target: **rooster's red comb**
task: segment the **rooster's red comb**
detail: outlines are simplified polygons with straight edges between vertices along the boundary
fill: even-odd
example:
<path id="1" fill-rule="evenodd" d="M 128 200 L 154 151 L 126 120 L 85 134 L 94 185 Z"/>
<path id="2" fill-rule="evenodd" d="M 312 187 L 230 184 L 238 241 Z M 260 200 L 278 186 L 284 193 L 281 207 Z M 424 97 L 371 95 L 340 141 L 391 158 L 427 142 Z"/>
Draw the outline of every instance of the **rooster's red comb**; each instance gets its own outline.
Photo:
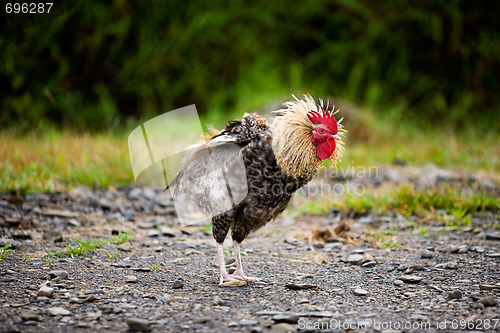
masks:
<path id="1" fill-rule="evenodd" d="M 312 110 L 307 113 L 307 116 L 312 123 L 317 125 L 321 124 L 325 126 L 328 131 L 334 134 L 338 133 L 338 125 L 336 120 L 330 111 L 326 111 L 322 108 L 321 107 L 321 111 L 316 111 Z"/>

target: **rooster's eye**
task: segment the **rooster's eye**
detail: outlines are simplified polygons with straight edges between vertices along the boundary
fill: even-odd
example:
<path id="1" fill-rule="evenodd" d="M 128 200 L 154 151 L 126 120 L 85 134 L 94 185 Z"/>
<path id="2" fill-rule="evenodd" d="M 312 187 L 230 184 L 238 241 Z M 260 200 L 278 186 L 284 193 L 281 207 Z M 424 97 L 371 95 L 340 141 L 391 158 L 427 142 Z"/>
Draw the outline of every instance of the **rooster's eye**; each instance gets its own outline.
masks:
<path id="1" fill-rule="evenodd" d="M 320 129 L 317 131 L 321 134 L 324 134 L 325 132 L 325 130 L 324 129 Z"/>

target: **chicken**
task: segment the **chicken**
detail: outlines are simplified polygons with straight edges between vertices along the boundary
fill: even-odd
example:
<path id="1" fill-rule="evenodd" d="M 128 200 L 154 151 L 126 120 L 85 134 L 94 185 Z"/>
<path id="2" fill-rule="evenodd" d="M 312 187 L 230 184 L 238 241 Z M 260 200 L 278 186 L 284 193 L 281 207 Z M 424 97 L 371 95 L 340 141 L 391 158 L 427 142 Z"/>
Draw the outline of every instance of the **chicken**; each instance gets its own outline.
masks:
<path id="1" fill-rule="evenodd" d="M 284 108 L 274 112 L 276 115 L 271 126 L 267 123 L 266 119 L 256 114 L 245 114 L 242 120 L 230 121 L 220 133 L 212 137 L 209 142 L 187 154 L 184 166 L 170 187 L 174 189 L 174 200 L 181 193 L 187 194 L 203 211 L 211 216 L 213 236 L 217 244 L 221 286 L 234 285 L 261 280 L 246 275 L 241 262 L 240 245 L 249 234 L 277 218 L 286 208 L 295 192 L 311 180 L 325 159 L 334 164 L 339 160 L 343 151 L 343 136 L 345 132 L 342 125 L 333 116 L 335 112 L 324 106 L 321 99 L 318 105 L 309 94 L 301 100 L 296 98 L 284 104 Z M 233 274 L 228 274 L 224 260 L 223 243 L 230 229 L 233 242 L 236 268 Z M 215 177 L 214 169 L 222 169 L 222 173 Z"/>

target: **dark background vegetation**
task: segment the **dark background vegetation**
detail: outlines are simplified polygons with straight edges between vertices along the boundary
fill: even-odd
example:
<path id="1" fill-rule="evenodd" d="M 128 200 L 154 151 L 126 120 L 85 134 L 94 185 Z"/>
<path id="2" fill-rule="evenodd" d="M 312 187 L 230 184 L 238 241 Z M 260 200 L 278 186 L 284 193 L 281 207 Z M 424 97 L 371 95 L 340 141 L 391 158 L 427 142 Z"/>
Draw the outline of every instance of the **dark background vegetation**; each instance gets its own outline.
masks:
<path id="1" fill-rule="evenodd" d="M 48 125 L 83 130 L 104 130 L 154 116 L 176 108 L 195 103 L 200 112 L 214 119 L 237 115 L 294 94 L 310 93 L 314 96 L 333 96 L 373 109 L 376 113 L 393 112 L 399 117 L 430 124 L 460 126 L 473 121 L 498 127 L 497 115 L 500 103 L 500 5 L 496 2 L 476 1 L 344 0 L 293 1 L 277 0 L 192 2 L 181 0 L 128 1 L 85 0 L 54 3 L 54 11 L 66 6 L 67 13 L 46 23 L 26 29 L 32 22 L 20 14 L 10 16 L 1 22 L 0 53 L 1 109 L 0 126 L 25 132 Z"/>

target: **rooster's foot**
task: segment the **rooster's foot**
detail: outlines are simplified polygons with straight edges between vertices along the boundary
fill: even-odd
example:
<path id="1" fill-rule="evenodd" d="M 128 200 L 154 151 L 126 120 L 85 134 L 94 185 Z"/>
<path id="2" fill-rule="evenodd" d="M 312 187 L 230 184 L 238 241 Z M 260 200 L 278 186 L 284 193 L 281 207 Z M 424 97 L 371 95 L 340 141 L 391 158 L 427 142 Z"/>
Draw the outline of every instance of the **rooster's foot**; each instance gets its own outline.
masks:
<path id="1" fill-rule="evenodd" d="M 230 278 L 232 279 L 225 279 L 220 281 L 219 286 L 222 287 L 232 287 L 243 286 L 247 284 L 247 282 L 242 280 L 234 279 Z"/>
<path id="2" fill-rule="evenodd" d="M 235 273 L 231 275 L 229 275 L 233 278 L 241 281 L 252 282 L 257 282 L 262 280 L 261 278 L 253 277 L 249 277 L 243 274 L 239 274 Z"/>
<path id="3" fill-rule="evenodd" d="M 219 284 L 219 286 L 224 287 L 230 287 L 241 286 L 246 285 L 246 282 L 239 279 L 237 279 L 231 275 L 228 274 L 222 275 Z"/>

